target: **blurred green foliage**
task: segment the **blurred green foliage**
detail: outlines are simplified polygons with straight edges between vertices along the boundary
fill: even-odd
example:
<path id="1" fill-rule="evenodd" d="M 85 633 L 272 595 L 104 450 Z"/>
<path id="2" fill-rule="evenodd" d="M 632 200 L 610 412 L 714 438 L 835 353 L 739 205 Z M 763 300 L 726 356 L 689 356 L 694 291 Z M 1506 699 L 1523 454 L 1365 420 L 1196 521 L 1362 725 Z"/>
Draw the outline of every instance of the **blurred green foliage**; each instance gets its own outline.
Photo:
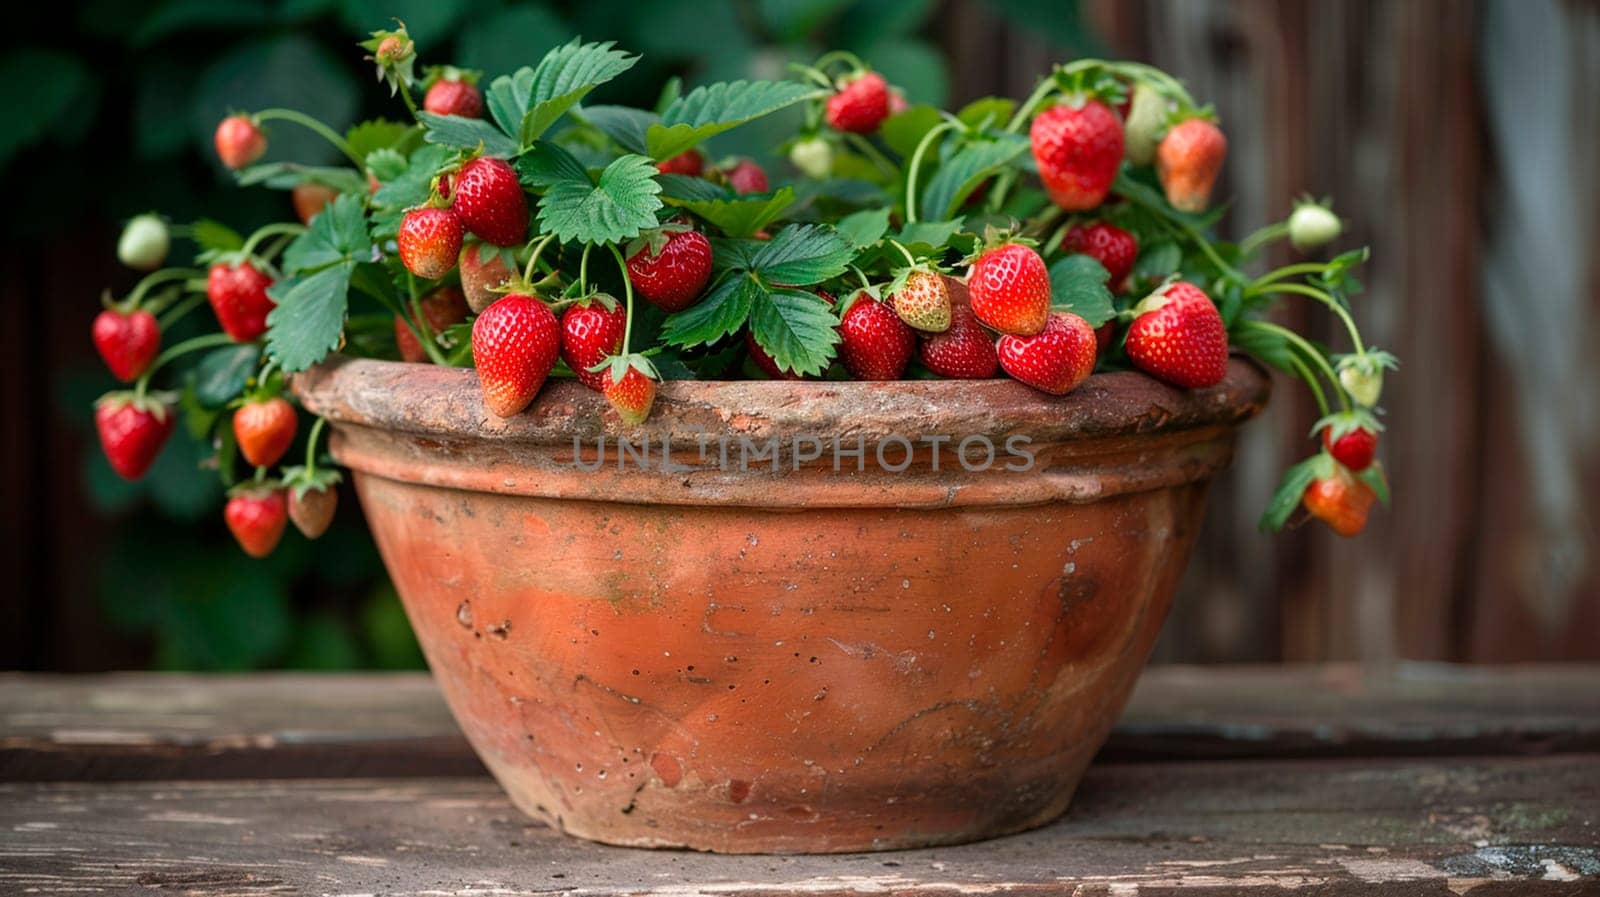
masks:
<path id="1" fill-rule="evenodd" d="M 927 37 L 937 5 L 931 0 L 610 0 L 516 3 L 487 0 L 91 0 L 49 27 L 20 31 L 22 46 L 0 57 L 0 83 L 8 84 L 8 127 L 0 133 L 0 163 L 12 202 L 32 212 L 0 223 L 11 239 L 56 240 L 88 220 L 117 221 L 154 209 L 180 222 L 210 216 L 246 233 L 265 222 L 292 217 L 287 196 L 264 189 L 239 189 L 214 158 L 210 136 L 226 112 L 284 106 L 308 112 L 339 130 L 370 117 L 404 117 L 402 104 L 378 86 L 356 42 L 396 17 L 406 21 L 424 65 L 450 63 L 482 70 L 491 78 L 537 60 L 550 47 L 576 35 L 613 42 L 644 57 L 627 75 L 592 95 L 588 102 L 651 105 L 671 76 L 695 83 L 744 78 L 783 79 L 790 61 L 810 61 L 828 48 L 848 49 L 868 60 L 915 103 L 946 104 L 952 79 L 942 53 Z M 420 667 L 419 652 L 346 485 L 339 520 L 324 539 L 309 543 L 292 530 L 269 561 L 253 562 L 235 547 L 220 520 L 222 490 L 215 478 L 194 475 L 210 449 L 180 434 L 142 484 L 123 483 L 93 448 L 83 460 L 86 490 L 99 513 L 118 518 L 115 541 L 101 562 L 98 593 L 108 621 L 132 636 L 151 640 L 154 665 L 175 669 Z M 1080 32 L 1074 4 L 992 0 L 994 10 L 1069 47 Z M 770 151 L 795 125 L 797 109 L 714 139 L 711 155 L 743 154 L 777 165 Z M 97 366 L 65 375 L 58 400 L 62 414 L 89 434 L 93 398 L 115 385 Z M 273 127 L 268 159 L 338 164 L 333 151 L 317 137 L 291 126 Z"/>

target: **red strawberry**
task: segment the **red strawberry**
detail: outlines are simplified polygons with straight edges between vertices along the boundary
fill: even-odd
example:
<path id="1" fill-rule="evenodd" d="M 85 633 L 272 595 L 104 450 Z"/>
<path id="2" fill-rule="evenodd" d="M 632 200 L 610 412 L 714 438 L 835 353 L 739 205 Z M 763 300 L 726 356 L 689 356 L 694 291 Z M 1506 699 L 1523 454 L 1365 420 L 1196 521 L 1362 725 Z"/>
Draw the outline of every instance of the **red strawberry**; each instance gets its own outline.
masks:
<path id="1" fill-rule="evenodd" d="M 115 309 L 106 309 L 98 314 L 92 325 L 92 340 L 107 367 L 117 379 L 123 382 L 131 382 L 143 373 L 159 352 L 162 337 L 155 316 L 148 311 L 140 309 L 125 313 Z"/>
<path id="2" fill-rule="evenodd" d="M 1062 243 L 1062 249 L 1067 252 L 1087 255 L 1096 259 L 1110 273 L 1109 284 L 1114 291 L 1119 290 L 1132 270 L 1138 253 L 1137 239 L 1127 231 L 1105 222 L 1074 225 L 1067 232 Z"/>
<path id="3" fill-rule="evenodd" d="M 267 293 L 267 289 L 273 282 L 272 278 L 256 268 L 249 260 L 231 264 L 218 262 L 209 269 L 206 288 L 208 300 L 223 330 L 236 342 L 250 342 L 261 336 L 267 329 L 266 317 L 276 305 Z"/>
<path id="4" fill-rule="evenodd" d="M 693 230 L 675 230 L 666 232 L 664 242 L 655 253 L 648 241 L 627 259 L 628 271 L 635 289 L 641 297 L 668 312 L 677 312 L 692 305 L 701 295 L 711 275 L 713 260 L 711 243 L 703 234 Z"/>
<path id="5" fill-rule="evenodd" d="M 279 395 L 262 401 L 247 401 L 234 412 L 232 425 L 240 453 L 251 466 L 271 466 L 281 459 L 292 443 L 297 429 L 297 416 L 292 405 Z"/>
<path id="6" fill-rule="evenodd" d="M 466 80 L 444 78 L 440 78 L 429 86 L 425 94 L 423 106 L 425 111 L 439 115 L 451 115 L 474 119 L 482 117 L 483 107 L 483 96 L 478 87 Z"/>
<path id="7" fill-rule="evenodd" d="M 922 340 L 918 355 L 929 370 L 944 377 L 955 379 L 986 379 L 994 377 L 998 367 L 998 359 L 994 340 L 981 326 L 968 305 L 953 306 L 951 324 L 945 332 L 929 336 Z"/>
<path id="8" fill-rule="evenodd" d="M 951 324 L 952 307 L 949 290 L 942 275 L 926 270 L 915 270 L 909 276 L 903 286 L 889 297 L 889 304 L 907 325 L 919 331 L 937 333 L 947 330 Z"/>
<path id="9" fill-rule="evenodd" d="M 545 304 L 533 296 L 511 293 L 490 305 L 474 322 L 472 333 L 473 356 L 482 387 L 485 406 L 500 418 L 511 417 L 526 408 L 538 393 L 558 357 L 561 327 L 555 316 Z"/>
<path id="10" fill-rule="evenodd" d="M 282 537 L 287 521 L 287 510 L 284 490 L 276 485 L 252 484 L 233 490 L 225 506 L 224 517 L 226 524 L 245 553 L 254 558 L 264 558 L 272 552 Z"/>
<path id="11" fill-rule="evenodd" d="M 434 335 L 451 326 L 465 320 L 469 311 L 466 299 L 461 289 L 451 285 L 442 285 L 422 296 L 418 303 L 423 317 Z M 395 340 L 403 361 L 413 363 L 426 363 L 430 360 L 427 351 L 404 321 L 397 315 L 394 326 Z"/>
<path id="12" fill-rule="evenodd" d="M 994 330 L 1020 336 L 1031 336 L 1043 330 L 1050 312 L 1051 292 L 1048 270 L 1039 254 L 1030 247 L 1017 243 L 1008 243 L 985 251 L 971 266 L 968 279 L 971 308 L 980 321 Z"/>
<path id="13" fill-rule="evenodd" d="M 1324 447 L 1332 457 L 1351 472 L 1359 473 L 1370 467 L 1374 459 L 1378 441 L 1377 434 L 1363 426 L 1355 426 L 1345 429 L 1332 424 L 1322 429 L 1322 439 Z"/>
<path id="14" fill-rule="evenodd" d="M 96 403 L 95 424 L 103 451 L 113 470 L 126 480 L 138 480 L 147 472 L 173 431 L 176 421 L 176 413 L 160 401 L 150 396 L 136 398 L 132 392 L 107 394 Z"/>
<path id="15" fill-rule="evenodd" d="M 838 90 L 826 100 L 825 117 L 828 125 L 839 131 L 866 134 L 875 132 L 890 113 L 890 101 L 888 85 L 882 76 L 874 72 L 866 72 L 840 82 Z"/>
<path id="16" fill-rule="evenodd" d="M 337 507 L 338 491 L 331 485 L 323 487 L 296 488 L 289 490 L 287 511 L 290 519 L 307 539 L 316 539 L 323 535 L 332 523 Z"/>
<path id="17" fill-rule="evenodd" d="M 338 196 L 338 191 L 326 185 L 310 181 L 304 181 L 292 187 L 291 196 L 292 204 L 297 216 L 303 224 L 309 225 L 313 217 Z"/>
<path id="18" fill-rule="evenodd" d="M 729 186 L 738 194 L 766 193 L 769 189 L 769 181 L 764 169 L 752 160 L 741 159 L 725 172 Z"/>
<path id="19" fill-rule="evenodd" d="M 997 349 L 1000 366 L 1012 377 L 1041 391 L 1055 395 L 1065 395 L 1091 376 L 1096 360 L 1097 342 L 1094 330 L 1082 317 L 1068 312 L 1051 313 L 1043 331 L 1032 337 L 1003 336 L 998 340 Z"/>
<path id="20" fill-rule="evenodd" d="M 1226 156 L 1227 139 L 1214 122 L 1193 117 L 1170 128 L 1157 147 L 1156 154 L 1157 175 L 1169 202 L 1174 208 L 1191 213 L 1204 211 L 1209 203 L 1211 193 Z"/>
<path id="21" fill-rule="evenodd" d="M 1339 535 L 1349 537 L 1357 535 L 1364 529 L 1370 509 L 1376 497 L 1375 493 L 1367 484 L 1356 479 L 1344 471 L 1336 471 L 1334 476 L 1315 480 L 1308 486 L 1302 497 L 1302 503 L 1309 513 L 1326 524 Z"/>
<path id="22" fill-rule="evenodd" d="M 601 372 L 606 381 L 602 391 L 607 402 L 614 408 L 625 423 L 632 425 L 643 423 L 649 416 L 657 391 L 657 381 L 630 363 L 619 381 L 614 378 L 615 367 L 608 367 Z"/>
<path id="23" fill-rule="evenodd" d="M 858 294 L 855 301 L 843 315 L 840 326 L 841 341 L 840 354 L 852 377 L 858 380 L 896 380 L 901 377 L 916 346 L 915 333 L 887 305 L 864 294 Z"/>
<path id="24" fill-rule="evenodd" d="M 774 358 L 759 345 L 751 331 L 746 330 L 745 339 L 748 353 L 753 363 L 768 376 L 774 379 L 789 380 L 817 379 L 812 376 L 805 376 L 782 369 Z M 825 301 L 827 305 L 832 306 L 836 303 L 836 297 L 821 288 L 814 287 L 809 290 Z"/>
<path id="25" fill-rule="evenodd" d="M 603 391 L 611 381 L 607 370 L 593 371 L 588 369 L 621 351 L 626 323 L 626 311 L 620 304 L 613 301 L 609 309 L 603 301 L 596 299 L 570 308 L 561 316 L 561 357 L 576 374 L 580 382 L 594 390 Z"/>
<path id="26" fill-rule="evenodd" d="M 457 214 L 449 208 L 425 206 L 408 210 L 401 220 L 397 236 L 397 244 L 401 261 L 412 274 L 430 280 L 437 280 L 445 276 L 456 263 L 463 239 L 463 225 Z"/>
<path id="27" fill-rule="evenodd" d="M 459 258 L 459 270 L 461 285 L 468 305 L 474 313 L 480 313 L 504 294 L 495 291 L 516 273 L 506 265 L 501 253 L 494 248 L 483 244 L 472 244 L 463 249 Z"/>
<path id="28" fill-rule="evenodd" d="M 1126 340 L 1126 352 L 1134 366 L 1164 381 L 1187 388 L 1209 387 L 1221 382 L 1225 378 L 1228 356 L 1228 341 L 1225 325 L 1215 305 L 1205 293 L 1190 283 L 1178 281 L 1156 291 L 1139 303 L 1135 310 L 1138 317 L 1130 324 Z"/>
<path id="29" fill-rule="evenodd" d="M 1030 132 L 1032 150 L 1046 191 L 1059 207 L 1072 211 L 1090 210 L 1103 202 L 1114 180 L 1123 156 L 1124 138 L 1122 122 L 1106 104 L 1096 99 L 1084 99 L 1080 105 L 1065 104 L 1053 106 L 1035 117 Z"/>
<path id="30" fill-rule="evenodd" d="M 479 157 L 465 164 L 454 176 L 451 189 L 452 206 L 465 229 L 486 242 L 503 247 L 522 243 L 526 237 L 529 213 L 526 198 L 515 171 L 504 161 L 490 157 Z"/>
<path id="31" fill-rule="evenodd" d="M 691 149 L 680 154 L 659 162 L 655 165 L 659 172 L 666 174 L 676 174 L 694 177 L 700 176 L 704 168 L 704 158 L 698 151 Z"/>
<path id="32" fill-rule="evenodd" d="M 248 115 L 234 115 L 224 118 L 219 124 L 214 135 L 214 143 L 217 154 L 225 166 L 234 170 L 242 169 L 259 159 L 267 150 L 267 140 L 263 132 Z"/>

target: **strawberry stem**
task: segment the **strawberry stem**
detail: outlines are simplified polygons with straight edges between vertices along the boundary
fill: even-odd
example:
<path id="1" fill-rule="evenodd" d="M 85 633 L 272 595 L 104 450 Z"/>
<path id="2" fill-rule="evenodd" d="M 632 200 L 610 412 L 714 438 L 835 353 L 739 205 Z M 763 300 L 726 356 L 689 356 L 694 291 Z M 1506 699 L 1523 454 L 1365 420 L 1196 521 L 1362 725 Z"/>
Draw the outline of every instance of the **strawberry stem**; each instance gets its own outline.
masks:
<path id="1" fill-rule="evenodd" d="M 580 260 L 579 281 L 579 295 L 587 295 L 588 291 L 587 269 L 590 253 L 594 244 L 585 244 Z M 620 255 L 620 252 L 612 246 L 613 251 Z"/>
<path id="2" fill-rule="evenodd" d="M 235 340 L 225 333 L 212 333 L 195 337 L 177 344 L 162 352 L 151 364 L 141 376 L 135 386 L 134 391 L 137 398 L 142 399 L 148 390 L 148 385 L 154 374 L 161 368 L 175 359 L 185 354 L 203 349 L 233 344 Z"/>
<path id="3" fill-rule="evenodd" d="M 1239 245 L 1240 256 L 1247 258 L 1269 243 L 1283 238 L 1289 234 L 1288 221 L 1281 221 L 1264 226 L 1246 237 Z"/>
<path id="4" fill-rule="evenodd" d="M 420 298 L 417 290 L 416 277 L 408 271 L 407 276 L 409 299 L 406 305 L 414 317 L 407 324 L 431 361 L 438 366 L 448 366 L 448 362 L 436 342 L 432 329 L 421 312 Z"/>
<path id="5" fill-rule="evenodd" d="M 617 262 L 624 286 L 625 296 L 625 321 L 624 338 L 622 351 L 625 356 L 631 354 L 631 332 L 633 320 L 634 305 L 633 288 L 626 261 L 621 252 L 614 244 L 607 244 Z"/>
<path id="6" fill-rule="evenodd" d="M 308 436 L 307 443 L 305 465 L 308 474 L 314 474 L 316 470 L 316 455 L 315 451 L 319 437 L 325 426 L 327 421 L 326 417 L 318 416 Z"/>
<path id="7" fill-rule="evenodd" d="M 867 158 L 884 174 L 892 181 L 899 179 L 899 169 L 891 162 L 865 138 L 859 134 L 847 132 L 843 134 L 845 141 Z"/>
<path id="8" fill-rule="evenodd" d="M 267 238 L 277 235 L 291 235 L 298 236 L 305 233 L 308 229 L 303 225 L 292 222 L 279 222 L 264 226 L 253 233 L 247 240 L 238 254 L 245 257 L 250 257 L 258 245 Z"/>
<path id="9" fill-rule="evenodd" d="M 914 267 L 918 264 L 916 259 L 903 244 L 898 241 L 891 238 L 887 242 L 897 249 L 906 259 L 909 266 Z"/>
<path id="10" fill-rule="evenodd" d="M 175 280 L 186 280 L 192 277 L 204 277 L 206 272 L 195 269 L 171 268 L 157 271 L 148 275 L 139 282 L 124 302 L 119 304 L 122 311 L 129 312 L 138 309 L 144 297 L 155 286 Z"/>
<path id="11" fill-rule="evenodd" d="M 347 140 L 323 123 L 309 116 L 294 110 L 278 108 L 257 112 L 253 117 L 258 122 L 273 120 L 283 120 L 298 124 L 321 136 L 338 149 L 353 163 L 358 171 L 365 171 L 364 159 L 358 154 Z"/>
<path id="12" fill-rule="evenodd" d="M 1349 400 L 1334 370 L 1323 353 L 1293 330 L 1267 321 L 1253 319 L 1244 321 L 1237 325 L 1240 329 L 1247 329 L 1270 333 L 1278 336 L 1304 357 L 1315 362 L 1316 366 L 1332 386 L 1343 410 L 1350 410 Z M 1309 383 L 1311 378 L 1301 376 Z"/>
<path id="13" fill-rule="evenodd" d="M 530 258 L 523 272 L 523 280 L 531 283 L 531 278 L 543 251 L 550 242 L 555 238 L 554 233 L 543 237 L 534 249 Z"/>
<path id="14" fill-rule="evenodd" d="M 1352 340 L 1357 354 L 1364 352 L 1364 345 L 1357 327 L 1351 315 L 1336 301 L 1328 293 L 1305 284 L 1293 283 L 1273 283 L 1273 284 L 1253 286 L 1245 290 L 1245 298 L 1260 295 L 1287 294 L 1306 296 L 1324 304 L 1343 322 Z"/>
<path id="15" fill-rule="evenodd" d="M 187 298 L 163 312 L 158 319 L 158 328 L 164 332 L 174 323 L 182 318 L 195 308 L 207 302 L 207 296 L 200 294 L 191 294 Z"/>
<path id="16" fill-rule="evenodd" d="M 916 206 L 917 186 L 922 159 L 935 140 L 947 132 L 961 126 L 947 121 L 929 130 L 919 142 L 911 155 L 906 174 L 906 194 L 905 203 L 907 224 L 918 221 Z"/>

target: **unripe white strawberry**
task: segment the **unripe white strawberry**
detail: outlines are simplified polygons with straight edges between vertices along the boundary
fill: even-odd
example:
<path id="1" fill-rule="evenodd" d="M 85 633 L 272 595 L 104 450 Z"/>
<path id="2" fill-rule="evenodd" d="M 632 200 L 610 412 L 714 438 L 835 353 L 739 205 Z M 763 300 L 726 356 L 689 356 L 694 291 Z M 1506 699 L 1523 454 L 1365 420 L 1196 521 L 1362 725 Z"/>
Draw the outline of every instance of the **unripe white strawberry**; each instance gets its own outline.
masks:
<path id="1" fill-rule="evenodd" d="M 818 137 L 811 137 L 796 141 L 792 146 L 789 153 L 789 161 L 806 176 L 814 178 L 826 178 L 832 174 L 833 151 L 828 142 Z"/>
<path id="2" fill-rule="evenodd" d="M 117 257 L 125 266 L 142 271 L 152 271 L 162 267 L 170 248 L 170 235 L 166 224 L 160 217 L 150 214 L 135 216 L 127 223 L 118 240 Z"/>
<path id="3" fill-rule="evenodd" d="M 1295 249 L 1303 252 L 1323 246 L 1337 239 L 1342 231 L 1342 222 L 1328 207 L 1312 202 L 1301 202 L 1295 208 L 1288 219 L 1289 239 Z"/>

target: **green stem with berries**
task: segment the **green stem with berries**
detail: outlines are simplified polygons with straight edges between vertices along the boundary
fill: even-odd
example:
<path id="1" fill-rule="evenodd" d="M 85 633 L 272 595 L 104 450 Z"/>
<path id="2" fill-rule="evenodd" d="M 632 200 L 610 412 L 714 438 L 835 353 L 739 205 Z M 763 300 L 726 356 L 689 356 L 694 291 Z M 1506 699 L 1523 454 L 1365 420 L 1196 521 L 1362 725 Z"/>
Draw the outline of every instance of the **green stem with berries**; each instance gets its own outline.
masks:
<path id="1" fill-rule="evenodd" d="M 325 427 L 327 421 L 326 417 L 318 416 L 308 436 L 307 442 L 305 466 L 308 473 L 315 473 L 316 467 L 316 455 L 315 451 L 319 437 Z"/>
<path id="2" fill-rule="evenodd" d="M 180 356 L 203 349 L 234 344 L 232 337 L 224 333 L 213 333 L 195 337 L 177 344 L 162 352 L 139 378 L 134 389 L 136 397 L 142 399 L 147 392 L 149 383 L 155 373 L 164 366 Z"/>
<path id="3" fill-rule="evenodd" d="M 208 302 L 207 296 L 200 294 L 192 294 L 185 299 L 164 311 L 158 319 L 158 328 L 164 332 L 172 325 L 196 308 Z"/>
<path id="4" fill-rule="evenodd" d="M 322 137 L 338 149 L 353 163 L 358 171 L 365 171 L 364 159 L 356 152 L 351 144 L 336 132 L 315 118 L 291 109 L 275 108 L 256 113 L 252 116 L 257 122 L 273 120 L 280 120 L 292 122 L 308 129 Z"/>
<path id="5" fill-rule="evenodd" d="M 204 277 L 206 272 L 194 269 L 170 268 L 154 272 L 148 275 L 139 282 L 124 302 L 117 304 L 125 311 L 132 311 L 138 308 L 148 292 L 156 286 L 176 280 L 183 280 L 187 284 L 189 278 Z"/>
<path id="6" fill-rule="evenodd" d="M 1287 236 L 1289 232 L 1287 220 L 1264 226 L 1247 236 L 1239 245 L 1241 256 L 1247 258 L 1269 243 Z"/>
<path id="7" fill-rule="evenodd" d="M 906 174 L 906 194 L 905 203 L 907 224 L 918 222 L 916 204 L 918 181 L 922 160 L 937 138 L 961 125 L 946 121 L 930 129 L 917 144 L 909 161 Z"/>
<path id="8" fill-rule="evenodd" d="M 1242 329 L 1247 329 L 1270 333 L 1279 337 L 1304 358 L 1311 360 L 1333 388 L 1343 410 L 1348 411 L 1350 407 L 1349 400 L 1335 371 L 1322 352 L 1294 331 L 1268 321 L 1258 320 L 1248 320 L 1236 325 Z M 1311 378 L 1301 377 L 1310 383 Z"/>
<path id="9" fill-rule="evenodd" d="M 1304 284 L 1279 282 L 1267 284 L 1257 284 L 1245 290 L 1245 297 L 1261 295 L 1286 294 L 1298 295 L 1311 298 L 1328 307 L 1344 323 L 1358 355 L 1364 352 L 1364 345 L 1357 326 L 1349 312 L 1326 292 Z"/>
<path id="10" fill-rule="evenodd" d="M 626 260 L 615 244 L 607 244 L 616 260 L 623 282 L 625 294 L 625 323 L 623 347 L 623 354 L 628 355 L 631 351 L 631 333 L 633 321 L 634 303 L 633 288 Z"/>

